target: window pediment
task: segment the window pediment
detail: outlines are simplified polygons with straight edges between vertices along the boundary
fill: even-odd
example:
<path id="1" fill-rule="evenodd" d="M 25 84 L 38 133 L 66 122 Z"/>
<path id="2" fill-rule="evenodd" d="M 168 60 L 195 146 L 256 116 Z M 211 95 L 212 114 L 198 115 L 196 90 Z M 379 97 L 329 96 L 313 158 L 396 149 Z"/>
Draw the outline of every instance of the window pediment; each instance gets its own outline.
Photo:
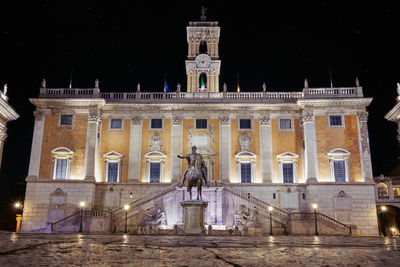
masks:
<path id="1" fill-rule="evenodd" d="M 239 159 L 243 159 L 246 158 L 250 159 L 254 159 L 256 158 L 256 154 L 250 151 L 241 151 L 237 153 L 236 153 L 235 157 Z"/>
<path id="2" fill-rule="evenodd" d="M 350 152 L 344 149 L 340 148 L 336 149 L 334 149 L 327 153 L 330 159 L 345 159 L 349 157 L 350 156 Z"/>
<path id="3" fill-rule="evenodd" d="M 59 147 L 54 149 L 50 152 L 55 156 L 71 156 L 74 152 L 71 150 L 65 147 Z"/>
<path id="4" fill-rule="evenodd" d="M 111 160 L 113 159 L 118 160 L 123 158 L 125 156 L 119 153 L 114 151 L 111 151 L 103 155 L 104 158 Z"/>
<path id="5" fill-rule="evenodd" d="M 166 157 L 166 156 L 163 152 L 159 151 L 151 151 L 147 153 L 146 152 L 145 157 L 148 159 L 165 159 Z"/>
<path id="6" fill-rule="evenodd" d="M 298 157 L 298 155 L 290 152 L 284 152 L 284 153 L 277 155 L 278 160 L 281 161 L 297 161 Z"/>

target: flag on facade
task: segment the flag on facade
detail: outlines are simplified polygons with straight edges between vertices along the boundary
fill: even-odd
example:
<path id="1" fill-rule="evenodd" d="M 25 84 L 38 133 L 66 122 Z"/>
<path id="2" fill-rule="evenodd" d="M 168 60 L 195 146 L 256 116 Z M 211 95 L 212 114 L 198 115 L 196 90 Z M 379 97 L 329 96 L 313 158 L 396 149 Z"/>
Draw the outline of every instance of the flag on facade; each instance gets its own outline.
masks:
<path id="1" fill-rule="evenodd" d="M 164 76 L 164 92 L 170 92 L 166 78 L 166 76 Z"/>
<path id="2" fill-rule="evenodd" d="M 201 92 L 205 92 L 205 87 L 206 89 L 205 84 L 203 77 L 201 75 Z"/>
<path id="3" fill-rule="evenodd" d="M 237 76 L 237 92 L 240 93 L 240 89 L 239 80 L 239 73 Z"/>

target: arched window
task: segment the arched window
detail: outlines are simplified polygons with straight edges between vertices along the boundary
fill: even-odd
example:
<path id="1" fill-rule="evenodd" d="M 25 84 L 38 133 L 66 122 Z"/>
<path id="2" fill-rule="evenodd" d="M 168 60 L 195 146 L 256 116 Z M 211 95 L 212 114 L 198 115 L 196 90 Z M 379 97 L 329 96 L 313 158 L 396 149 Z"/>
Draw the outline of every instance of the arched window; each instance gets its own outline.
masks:
<path id="1" fill-rule="evenodd" d="M 295 154 L 290 152 L 287 152 L 277 155 L 278 165 L 278 171 L 279 177 L 282 183 L 296 183 L 297 181 L 297 165 L 298 155 Z"/>
<path id="2" fill-rule="evenodd" d="M 201 41 L 199 47 L 199 53 L 202 54 L 207 54 L 207 43 L 205 41 Z"/>
<path id="3" fill-rule="evenodd" d="M 206 92 L 207 90 L 207 77 L 206 73 L 201 73 L 199 77 L 199 91 L 202 92 Z"/>
<path id="4" fill-rule="evenodd" d="M 388 198 L 388 194 L 389 190 L 388 192 L 388 187 L 385 183 L 381 182 L 377 185 L 377 188 L 378 198 Z"/>
<path id="5" fill-rule="evenodd" d="M 60 147 L 50 151 L 53 155 L 53 179 L 62 180 L 69 179 L 70 177 L 70 171 L 72 155 L 74 152 L 69 149 L 65 147 Z"/>
<path id="6" fill-rule="evenodd" d="M 331 176 L 331 180 L 335 182 L 349 182 L 350 180 L 349 163 L 350 152 L 344 149 L 343 149 L 337 148 L 339 149 L 334 149 L 327 153 L 329 158 L 330 170 Z"/>

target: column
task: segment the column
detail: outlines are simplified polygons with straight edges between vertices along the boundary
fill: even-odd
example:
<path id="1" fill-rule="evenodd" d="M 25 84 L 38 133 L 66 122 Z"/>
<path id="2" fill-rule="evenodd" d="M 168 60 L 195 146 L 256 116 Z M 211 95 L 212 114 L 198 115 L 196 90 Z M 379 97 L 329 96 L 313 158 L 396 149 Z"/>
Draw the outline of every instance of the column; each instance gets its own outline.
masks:
<path id="1" fill-rule="evenodd" d="M 171 122 L 171 138 L 170 161 L 170 169 L 171 181 L 173 181 L 180 180 L 182 176 L 182 160 L 177 157 L 177 155 L 182 153 L 182 132 L 183 134 L 182 118 L 178 117 L 174 117 Z"/>
<path id="2" fill-rule="evenodd" d="M 273 169 L 273 164 L 272 141 L 272 131 L 270 117 L 269 115 L 260 117 L 260 171 L 262 183 L 272 183 Z"/>
<path id="3" fill-rule="evenodd" d="M 207 81 L 206 86 L 209 93 L 211 89 L 210 87 L 211 83 L 210 79 L 211 75 L 210 76 L 210 71 L 209 71 L 206 73 L 207 77 Z"/>
<path id="4" fill-rule="evenodd" d="M 84 180 L 92 181 L 96 181 L 96 170 L 97 164 L 96 160 L 98 152 L 98 131 L 99 123 L 101 122 L 101 118 L 99 110 L 90 110 L 88 115 L 87 132 L 86 140 L 85 157 L 85 176 Z"/>
<path id="5" fill-rule="evenodd" d="M 220 174 L 221 180 L 228 182 L 232 179 L 231 170 L 231 127 L 230 125 L 231 121 L 229 116 L 224 116 L 220 117 L 220 137 L 219 135 L 220 143 L 219 153 L 220 157 Z"/>
<path id="6" fill-rule="evenodd" d="M 316 136 L 315 121 L 312 112 L 303 112 L 303 114 L 301 117 L 301 121 L 303 125 L 304 138 L 305 148 L 305 170 L 306 182 L 318 182 L 318 166 L 317 151 Z"/>
<path id="7" fill-rule="evenodd" d="M 1 122 L 0 125 L 0 167 L 1 169 L 2 157 L 4 143 L 7 137 L 6 131 L 7 129 Z"/>
<path id="8" fill-rule="evenodd" d="M 365 182 L 372 182 L 373 180 L 373 175 L 372 170 L 370 150 L 369 143 L 369 138 L 367 121 L 368 119 L 368 113 L 366 112 L 357 112 L 359 138 L 360 150 L 360 154 L 362 174 L 362 180 Z"/>
<path id="9" fill-rule="evenodd" d="M 42 144 L 44 128 L 45 120 L 45 115 L 44 113 L 40 111 L 36 111 L 35 113 L 34 111 L 35 121 L 33 135 L 31 150 L 29 167 L 27 180 L 37 180 L 39 176 L 39 171 L 41 155 Z"/>
<path id="10" fill-rule="evenodd" d="M 142 123 L 142 119 L 139 117 L 134 117 L 131 121 L 130 134 L 129 155 L 128 178 L 128 182 L 139 182 L 140 178 L 140 167 L 141 157 Z"/>
<path id="11" fill-rule="evenodd" d="M 189 92 L 191 91 L 192 75 L 191 72 L 193 71 L 189 70 L 187 72 L 187 86 L 186 91 Z"/>
<path id="12" fill-rule="evenodd" d="M 209 74 L 210 80 L 209 85 L 210 87 L 208 88 L 208 92 L 215 92 L 214 83 L 215 83 L 214 80 L 215 75 L 214 74 L 214 70 L 210 70 L 210 76 Z"/>
<path id="13" fill-rule="evenodd" d="M 214 87 L 215 92 L 219 92 L 219 71 L 220 70 L 216 71 L 215 78 L 215 89 Z"/>

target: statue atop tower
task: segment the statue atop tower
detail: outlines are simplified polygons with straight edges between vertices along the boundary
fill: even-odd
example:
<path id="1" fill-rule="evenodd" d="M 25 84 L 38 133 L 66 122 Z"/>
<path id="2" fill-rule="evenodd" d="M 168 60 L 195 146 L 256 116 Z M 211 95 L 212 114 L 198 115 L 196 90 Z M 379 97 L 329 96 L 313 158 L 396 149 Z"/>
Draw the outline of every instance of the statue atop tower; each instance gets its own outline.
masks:
<path id="1" fill-rule="evenodd" d="M 206 15 L 205 14 L 207 10 L 207 7 L 206 9 L 203 5 L 201 8 L 201 21 L 206 21 Z"/>

